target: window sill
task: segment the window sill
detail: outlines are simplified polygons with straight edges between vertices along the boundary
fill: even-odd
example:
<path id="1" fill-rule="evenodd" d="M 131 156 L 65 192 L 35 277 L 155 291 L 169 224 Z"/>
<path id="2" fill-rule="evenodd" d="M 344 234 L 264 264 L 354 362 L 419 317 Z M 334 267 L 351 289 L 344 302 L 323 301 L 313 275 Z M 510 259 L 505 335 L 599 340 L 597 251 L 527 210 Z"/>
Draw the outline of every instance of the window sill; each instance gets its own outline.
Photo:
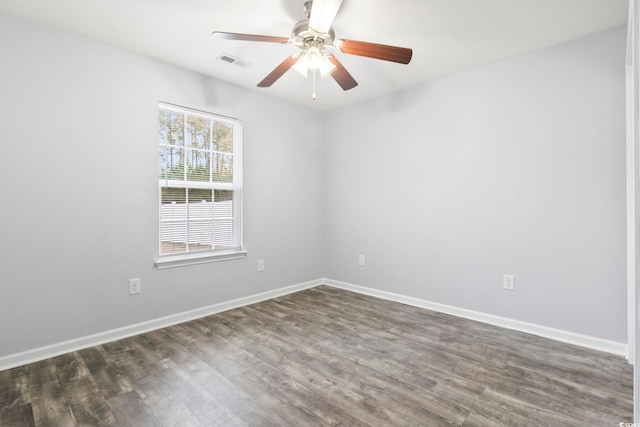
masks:
<path id="1" fill-rule="evenodd" d="M 247 253 L 245 250 L 231 250 L 229 251 L 211 252 L 186 254 L 162 256 L 156 260 L 155 265 L 156 269 L 163 269 L 186 266 L 214 262 L 245 258 Z"/>

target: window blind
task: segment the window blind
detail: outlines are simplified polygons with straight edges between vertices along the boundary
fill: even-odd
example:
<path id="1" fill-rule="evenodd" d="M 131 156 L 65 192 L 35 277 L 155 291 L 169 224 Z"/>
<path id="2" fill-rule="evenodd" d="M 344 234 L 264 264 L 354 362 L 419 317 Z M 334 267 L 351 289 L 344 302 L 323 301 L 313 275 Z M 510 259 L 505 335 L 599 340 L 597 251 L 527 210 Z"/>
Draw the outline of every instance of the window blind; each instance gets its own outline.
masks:
<path id="1" fill-rule="evenodd" d="M 161 104 L 159 108 L 158 134 L 160 203 L 160 255 L 182 254 L 196 252 L 241 249 L 241 208 L 240 151 L 239 124 L 236 120 L 185 108 Z"/>

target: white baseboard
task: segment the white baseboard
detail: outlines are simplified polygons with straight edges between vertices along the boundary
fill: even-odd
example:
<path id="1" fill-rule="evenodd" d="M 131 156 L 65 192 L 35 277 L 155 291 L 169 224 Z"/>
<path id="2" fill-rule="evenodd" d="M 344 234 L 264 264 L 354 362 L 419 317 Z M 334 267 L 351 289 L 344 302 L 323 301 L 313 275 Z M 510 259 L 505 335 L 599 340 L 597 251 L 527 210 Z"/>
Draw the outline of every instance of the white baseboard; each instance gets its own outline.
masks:
<path id="1" fill-rule="evenodd" d="M 329 279 L 323 279 L 324 284 L 334 287 L 384 299 L 464 318 L 535 335 L 559 341 L 626 357 L 628 349 L 626 344 L 566 331 L 530 323 L 447 305 L 393 293 Z"/>
<path id="2" fill-rule="evenodd" d="M 616 342 L 547 327 L 433 302 L 329 279 L 319 279 L 249 296 L 128 326 L 9 355 L 0 357 L 0 372 L 9 369 L 75 351 L 155 330 L 270 299 L 318 286 L 323 284 L 333 287 L 418 307 L 531 334 L 622 356 L 627 356 L 627 344 Z"/>
<path id="3" fill-rule="evenodd" d="M 0 371 L 9 369 L 75 351 L 140 334 L 196 319 L 240 307 L 307 289 L 323 284 L 323 280 L 314 280 L 257 294 L 180 313 L 128 326 L 54 344 L 0 357 Z"/>

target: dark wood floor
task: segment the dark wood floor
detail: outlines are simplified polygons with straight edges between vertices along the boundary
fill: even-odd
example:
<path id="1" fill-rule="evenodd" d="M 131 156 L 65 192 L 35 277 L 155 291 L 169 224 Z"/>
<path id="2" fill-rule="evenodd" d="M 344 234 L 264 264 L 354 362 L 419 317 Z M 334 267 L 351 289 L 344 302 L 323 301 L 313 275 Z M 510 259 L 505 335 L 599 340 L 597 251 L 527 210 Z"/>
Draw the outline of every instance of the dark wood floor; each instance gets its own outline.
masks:
<path id="1" fill-rule="evenodd" d="M 0 373 L 0 426 L 102 426 L 312 426 L 319 425 L 370 426 L 615 426 L 632 420 L 632 368 L 619 357 L 429 311 L 323 286 L 119 341 L 94 347 Z"/>

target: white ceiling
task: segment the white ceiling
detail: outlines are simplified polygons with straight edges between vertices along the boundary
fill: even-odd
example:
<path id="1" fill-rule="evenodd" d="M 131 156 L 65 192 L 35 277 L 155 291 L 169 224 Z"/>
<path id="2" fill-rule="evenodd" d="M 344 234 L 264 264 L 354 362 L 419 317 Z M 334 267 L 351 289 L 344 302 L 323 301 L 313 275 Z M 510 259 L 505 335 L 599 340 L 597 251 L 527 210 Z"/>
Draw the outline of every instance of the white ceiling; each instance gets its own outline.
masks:
<path id="1" fill-rule="evenodd" d="M 479 65 L 606 29 L 626 24 L 627 0 L 344 0 L 333 25 L 337 37 L 413 48 L 412 63 L 406 65 L 343 54 L 336 54 L 360 85 L 345 93 L 330 77 L 319 81 L 316 101 L 311 101 L 311 82 L 292 70 L 287 73 L 270 88 L 257 88 L 256 84 L 289 55 L 298 51 L 295 46 L 266 43 L 214 40 L 209 36 L 213 30 L 289 37 L 295 22 L 306 17 L 302 8 L 303 0 L 0 0 L 0 11 L 44 23 L 92 38 L 301 105 L 319 110 L 327 110 L 354 103 Z M 243 68 L 216 59 L 223 52 L 252 64 Z"/>

